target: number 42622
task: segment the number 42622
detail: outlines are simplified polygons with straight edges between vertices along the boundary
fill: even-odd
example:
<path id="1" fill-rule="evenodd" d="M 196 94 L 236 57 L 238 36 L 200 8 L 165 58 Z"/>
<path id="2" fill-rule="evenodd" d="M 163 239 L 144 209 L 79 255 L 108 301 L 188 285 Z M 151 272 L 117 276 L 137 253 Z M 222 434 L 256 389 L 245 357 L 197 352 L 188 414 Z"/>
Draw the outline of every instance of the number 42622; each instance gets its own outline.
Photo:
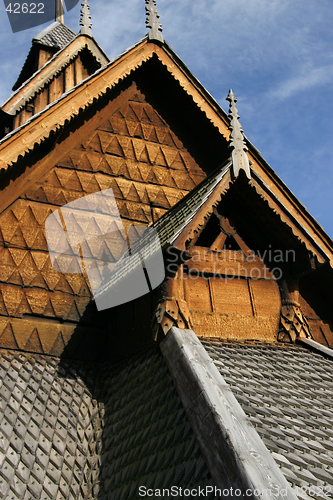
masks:
<path id="1" fill-rule="evenodd" d="M 22 4 L 18 3 L 14 3 L 12 9 L 12 5 L 10 2 L 6 9 L 7 12 L 11 14 L 18 14 L 22 13 L 27 14 L 25 13 L 33 14 L 37 13 L 38 14 L 43 14 L 44 12 L 44 3 L 37 3 L 39 4 L 33 3 L 24 3 Z"/>

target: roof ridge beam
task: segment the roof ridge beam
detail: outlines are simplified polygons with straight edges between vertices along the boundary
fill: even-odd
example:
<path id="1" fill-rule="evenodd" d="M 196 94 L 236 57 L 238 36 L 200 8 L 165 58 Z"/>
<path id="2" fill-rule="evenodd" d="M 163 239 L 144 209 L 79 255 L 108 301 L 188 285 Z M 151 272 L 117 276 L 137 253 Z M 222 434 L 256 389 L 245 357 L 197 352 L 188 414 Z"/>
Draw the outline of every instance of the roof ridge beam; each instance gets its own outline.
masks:
<path id="1" fill-rule="evenodd" d="M 239 491 L 245 496 L 249 496 L 250 490 L 253 499 L 270 500 L 273 495 L 276 500 L 281 499 L 296 500 L 296 497 L 280 469 L 236 399 L 230 387 L 224 380 L 205 349 L 193 331 L 172 327 L 166 337 L 161 341 L 160 346 L 163 355 L 179 394 L 187 415 L 215 484 L 215 488 Z"/>

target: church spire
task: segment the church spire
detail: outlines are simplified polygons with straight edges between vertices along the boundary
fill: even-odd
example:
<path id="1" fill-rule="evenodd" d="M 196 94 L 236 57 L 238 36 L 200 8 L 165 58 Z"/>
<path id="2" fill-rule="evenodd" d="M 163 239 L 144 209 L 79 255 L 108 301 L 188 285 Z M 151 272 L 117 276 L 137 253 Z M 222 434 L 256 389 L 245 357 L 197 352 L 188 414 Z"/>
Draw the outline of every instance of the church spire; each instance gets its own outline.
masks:
<path id="1" fill-rule="evenodd" d="M 230 141 L 230 147 L 232 148 L 232 152 L 233 174 L 234 178 L 238 177 L 240 169 L 243 169 L 246 175 L 249 179 L 251 178 L 250 163 L 248 158 L 246 154 L 247 148 L 245 141 L 244 135 L 239 119 L 238 111 L 235 104 L 237 101 L 231 89 L 226 99 L 230 102 L 229 115 L 229 119 L 230 123 L 229 128 L 231 130 Z"/>
<path id="2" fill-rule="evenodd" d="M 146 26 L 151 29 L 148 34 L 148 39 L 151 41 L 159 41 L 163 43 L 164 41 L 162 33 L 162 26 L 159 20 L 159 16 L 156 4 L 156 0 L 145 0 L 146 4 L 145 8 L 147 16 L 146 19 Z"/>
<path id="3" fill-rule="evenodd" d="M 80 34 L 92 36 L 92 32 L 91 27 L 92 27 L 90 11 L 90 7 L 88 1 L 89 0 L 83 0 L 81 4 L 81 9 L 80 26 L 82 26 L 81 31 L 80 29 Z"/>
<path id="4" fill-rule="evenodd" d="M 63 5 L 63 1 L 61 0 L 56 0 L 55 7 L 55 19 L 56 21 L 61 23 L 64 24 Z"/>

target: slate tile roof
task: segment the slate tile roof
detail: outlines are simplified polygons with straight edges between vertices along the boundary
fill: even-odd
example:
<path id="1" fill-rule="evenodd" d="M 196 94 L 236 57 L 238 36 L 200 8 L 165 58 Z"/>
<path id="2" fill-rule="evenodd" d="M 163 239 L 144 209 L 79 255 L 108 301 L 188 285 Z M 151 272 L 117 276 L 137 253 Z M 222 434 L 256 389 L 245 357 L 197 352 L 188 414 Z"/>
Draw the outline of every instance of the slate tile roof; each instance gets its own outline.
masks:
<path id="1" fill-rule="evenodd" d="M 54 22 L 32 40 L 46 46 L 62 49 L 65 47 L 77 36 L 76 33 L 64 24 L 58 22 Z"/>
<path id="2" fill-rule="evenodd" d="M 65 361 L 46 356 L 5 350 L 0 350 L 0 497 L 10 500 L 86 499 L 113 500 L 138 498 L 138 486 L 143 485 L 152 488 L 178 486 L 204 486 L 213 483 L 183 408 L 160 352 L 152 349 L 120 365 L 114 366 L 108 363 L 93 364 Z"/>
<path id="3" fill-rule="evenodd" d="M 269 345 L 257 343 L 231 343 L 204 340 L 202 342 L 224 379 L 231 387 L 240 404 L 280 467 L 288 481 L 296 488 L 303 488 L 309 492 L 315 492 L 320 498 L 320 493 L 328 493 L 333 497 L 333 361 L 302 347 L 283 345 Z"/>

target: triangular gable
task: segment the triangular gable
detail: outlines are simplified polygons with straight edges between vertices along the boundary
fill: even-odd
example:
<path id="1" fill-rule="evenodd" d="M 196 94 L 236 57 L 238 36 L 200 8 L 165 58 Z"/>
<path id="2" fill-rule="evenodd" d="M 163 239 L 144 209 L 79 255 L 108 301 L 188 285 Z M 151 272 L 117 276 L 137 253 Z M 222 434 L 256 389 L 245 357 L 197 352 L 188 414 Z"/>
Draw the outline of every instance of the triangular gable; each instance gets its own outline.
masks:
<path id="1" fill-rule="evenodd" d="M 276 319 L 280 317 L 279 304 L 282 300 L 280 327 L 270 331 L 273 339 L 294 341 L 300 338 L 312 338 L 319 342 L 331 345 L 333 323 L 330 305 L 333 292 L 332 280 L 333 274 L 330 264 L 331 255 L 323 251 L 294 215 L 287 210 L 255 173 L 251 169 L 251 179 L 247 179 L 243 173 L 233 180 L 230 171 L 232 167 L 230 162 L 219 180 L 201 205 L 196 205 L 180 231 L 175 223 L 173 235 L 168 230 L 168 243 L 173 246 L 170 262 L 174 262 L 173 255 L 180 254 L 176 265 L 184 264 L 188 274 L 196 277 L 183 280 L 196 332 L 207 337 L 204 315 L 214 315 L 207 331 L 216 336 L 219 331 L 222 338 L 235 334 L 234 325 L 228 330 L 228 317 L 215 331 L 220 315 L 215 318 L 214 313 L 233 313 L 233 300 L 237 297 L 234 313 L 251 316 L 251 312 L 270 316 L 274 308 Z M 182 210 L 182 203 L 190 205 L 192 192 L 177 206 L 173 208 L 172 215 L 166 214 L 159 222 L 161 229 L 171 219 L 178 221 Z M 279 285 L 281 300 L 269 283 L 274 275 Z M 255 338 L 264 332 L 265 326 L 260 324 Z M 237 337 L 242 338 L 244 325 L 237 330 Z M 252 335 L 250 323 L 246 323 L 246 333 Z M 251 290 L 250 297 L 247 290 L 246 279 Z M 213 298 L 214 292 L 219 299 Z M 202 273 L 208 273 L 206 279 Z M 259 294 L 254 301 L 255 293 Z M 207 178 L 202 184 L 207 184 Z"/>
<path id="2" fill-rule="evenodd" d="M 13 87 L 13 91 L 15 91 L 34 73 L 55 53 L 64 48 L 76 37 L 76 33 L 64 24 L 57 21 L 55 21 L 47 27 L 35 37 L 33 38 L 31 47 L 18 78 Z"/>
<path id="3" fill-rule="evenodd" d="M 331 253 L 325 253 L 324 249 L 318 246 L 316 242 L 295 217 L 268 188 L 262 181 L 261 178 L 252 171 L 253 177 L 248 181 L 248 185 L 255 189 L 258 197 L 266 201 L 270 209 L 280 217 L 281 221 L 289 227 L 296 239 L 300 240 L 318 261 L 318 263 L 323 264 L 330 261 L 331 257 Z M 177 237 L 172 236 L 170 240 L 179 250 L 184 250 L 191 244 L 192 240 L 196 241 L 212 215 L 215 208 L 223 196 L 229 189 L 233 185 L 238 185 L 243 189 L 245 184 L 244 177 L 241 181 L 236 180 L 232 181 L 230 172 L 226 172 L 206 201 L 198 210 L 193 212 L 186 225 Z M 240 202 L 235 196 L 234 201 L 235 205 Z"/>
<path id="4" fill-rule="evenodd" d="M 30 101 L 61 72 L 65 70 L 71 63 L 83 50 L 87 50 L 96 61 L 97 67 L 104 66 L 110 61 L 92 37 L 80 35 L 75 35 L 74 39 L 59 50 L 40 68 L 17 88 L 15 88 L 15 92 L 3 103 L 2 110 L 8 114 L 14 115 L 25 106 L 26 103 Z M 72 83 L 70 88 L 74 86 L 74 78 L 73 81 L 66 84 Z"/>
<path id="5" fill-rule="evenodd" d="M 161 46 L 153 43 L 148 43 L 145 38 L 135 46 L 100 70 L 39 113 L 26 122 L 23 126 L 7 136 L 0 143 L 0 152 L 2 159 L 1 167 L 7 169 L 9 165 L 15 163 L 19 156 L 24 156 L 36 146 L 46 140 L 50 134 L 64 125 L 105 94 L 127 76 L 134 73 L 138 68 L 143 67 L 148 60 L 154 60 L 161 64 L 192 100 L 199 109 L 205 113 L 206 117 L 226 140 L 228 140 L 230 135 L 228 120 L 226 114 L 188 70 L 167 44 Z M 272 170 L 263 160 L 252 144 L 247 141 L 253 171 L 260 177 L 262 183 L 268 187 L 271 192 L 294 218 L 298 220 L 306 232 L 308 232 L 319 247 L 332 258 L 332 243 L 330 239 L 318 224 Z M 221 161 L 225 160 L 225 154 L 223 150 Z"/>

